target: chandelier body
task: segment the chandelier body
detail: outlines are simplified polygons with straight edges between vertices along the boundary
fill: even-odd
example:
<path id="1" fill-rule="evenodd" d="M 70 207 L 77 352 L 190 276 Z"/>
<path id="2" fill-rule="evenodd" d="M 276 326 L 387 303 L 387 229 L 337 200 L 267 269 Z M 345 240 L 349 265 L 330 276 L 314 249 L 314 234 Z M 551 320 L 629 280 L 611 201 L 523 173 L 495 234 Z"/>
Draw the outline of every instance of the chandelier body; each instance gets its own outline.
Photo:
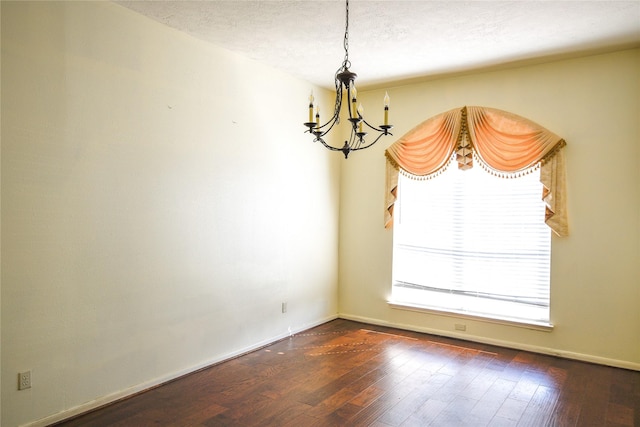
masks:
<path id="1" fill-rule="evenodd" d="M 319 107 L 316 107 L 314 116 L 314 98 L 312 93 L 309 98 L 309 121 L 303 124 L 308 128 L 307 132 L 314 135 L 314 142 L 319 142 L 331 151 L 341 151 L 347 159 L 350 152 L 364 149 L 372 146 L 384 135 L 392 135 L 389 131 L 392 127 L 388 124 L 389 96 L 385 93 L 384 102 L 384 123 L 377 127 L 370 124 L 363 118 L 364 110 L 362 105 L 357 106 L 357 91 L 355 85 L 357 74 L 349 70 L 351 64 L 348 57 L 349 1 L 346 0 L 346 22 L 344 40 L 345 57 L 341 66 L 336 72 L 335 77 L 336 100 L 333 115 L 327 122 L 321 125 Z M 340 122 L 340 115 L 342 108 L 344 92 L 347 96 L 347 102 L 348 120 L 351 125 L 350 138 L 344 142 L 343 147 L 336 147 L 328 144 L 323 137 L 328 134 L 334 126 Z M 364 141 L 368 131 L 377 132 L 377 136 L 370 142 Z"/>

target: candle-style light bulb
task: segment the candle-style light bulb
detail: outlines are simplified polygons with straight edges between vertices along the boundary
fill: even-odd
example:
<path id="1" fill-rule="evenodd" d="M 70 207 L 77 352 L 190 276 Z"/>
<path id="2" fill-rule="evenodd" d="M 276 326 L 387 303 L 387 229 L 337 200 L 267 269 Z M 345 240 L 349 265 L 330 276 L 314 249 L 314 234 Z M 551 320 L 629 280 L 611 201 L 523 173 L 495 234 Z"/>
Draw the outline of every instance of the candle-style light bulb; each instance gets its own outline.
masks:
<path id="1" fill-rule="evenodd" d="M 390 98 L 387 92 L 385 92 L 384 101 L 384 125 L 387 126 L 388 124 L 388 115 L 390 102 Z"/>
<path id="2" fill-rule="evenodd" d="M 313 122 L 313 106 L 314 100 L 313 91 L 311 91 L 309 98 L 309 123 Z"/>
<path id="3" fill-rule="evenodd" d="M 352 87 L 351 93 L 352 97 L 352 116 L 353 118 L 357 118 L 357 114 L 356 116 L 357 111 L 356 107 L 357 99 L 357 91 L 354 83 L 353 82 Z"/>
<path id="4" fill-rule="evenodd" d="M 316 121 L 316 128 L 319 132 L 320 122 L 320 117 L 319 110 L 320 112 L 320 108 L 319 105 L 316 109 L 316 113 L 315 117 Z"/>
<path id="5" fill-rule="evenodd" d="M 363 131 L 363 120 L 364 108 L 361 103 L 357 109 L 357 111 L 358 115 L 361 120 L 359 123 L 359 132 L 362 133 Z"/>

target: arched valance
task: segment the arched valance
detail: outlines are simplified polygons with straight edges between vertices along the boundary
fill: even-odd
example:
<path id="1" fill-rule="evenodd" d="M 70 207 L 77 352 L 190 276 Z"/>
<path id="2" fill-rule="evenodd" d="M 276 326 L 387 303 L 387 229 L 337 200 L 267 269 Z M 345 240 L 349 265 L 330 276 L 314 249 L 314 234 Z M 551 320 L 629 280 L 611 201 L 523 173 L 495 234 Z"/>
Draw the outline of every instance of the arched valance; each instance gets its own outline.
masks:
<path id="1" fill-rule="evenodd" d="M 387 163 L 385 228 L 393 224 L 393 207 L 397 194 L 398 175 L 400 171 L 416 179 L 427 179 L 436 175 L 446 167 L 455 157 L 461 170 L 471 168 L 475 159 L 484 168 L 497 175 L 509 177 L 540 167 L 540 180 L 543 185 L 542 197 L 546 204 L 545 222 L 557 235 L 564 236 L 568 234 L 564 152 L 565 140 L 530 120 L 505 111 L 484 107 L 468 106 L 451 110 L 430 118 L 418 125 L 389 147 L 385 152 Z"/>

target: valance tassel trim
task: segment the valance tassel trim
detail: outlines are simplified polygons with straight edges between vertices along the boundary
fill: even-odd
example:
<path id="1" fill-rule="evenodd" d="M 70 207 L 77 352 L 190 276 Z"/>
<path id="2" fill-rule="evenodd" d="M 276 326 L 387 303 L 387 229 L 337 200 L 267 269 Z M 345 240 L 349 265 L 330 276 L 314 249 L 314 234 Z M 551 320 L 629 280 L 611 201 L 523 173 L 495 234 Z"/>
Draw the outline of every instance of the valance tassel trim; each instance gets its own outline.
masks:
<path id="1" fill-rule="evenodd" d="M 387 160 L 387 185 L 385 201 L 385 228 L 393 225 L 393 206 L 396 200 L 398 174 L 417 180 L 429 180 L 441 174 L 457 159 L 459 169 L 469 169 L 475 163 L 494 176 L 502 178 L 516 178 L 540 170 L 540 180 L 543 185 L 542 197 L 547 205 L 546 222 L 555 233 L 561 236 L 568 235 L 566 200 L 565 166 L 563 153 L 566 142 L 560 137 L 527 119 L 505 111 L 484 107 L 465 106 L 442 113 L 421 123 L 389 147 L 385 152 Z"/>

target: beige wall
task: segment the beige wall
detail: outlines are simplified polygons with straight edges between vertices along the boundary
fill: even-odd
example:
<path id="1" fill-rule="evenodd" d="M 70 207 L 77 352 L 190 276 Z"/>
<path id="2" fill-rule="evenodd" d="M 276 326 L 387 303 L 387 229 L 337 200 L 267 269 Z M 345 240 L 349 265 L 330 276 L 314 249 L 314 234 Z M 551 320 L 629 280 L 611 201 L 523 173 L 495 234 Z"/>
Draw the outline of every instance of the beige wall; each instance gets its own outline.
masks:
<path id="1" fill-rule="evenodd" d="M 11 427 L 46 418 L 41 424 L 126 394 L 337 316 L 337 298 L 339 157 L 320 148 L 303 133 L 309 84 L 161 26 L 111 2 L 2 2 L 2 361 L 2 426 Z M 32 370 L 33 388 L 17 392 L 17 372 Z M 326 112 L 334 102 L 330 93 L 314 88 Z M 288 313 L 281 314 L 281 303 L 287 301 Z"/>
<path id="2" fill-rule="evenodd" d="M 491 72 L 470 74 L 388 89 L 392 100 L 390 120 L 395 126 L 394 137 L 349 159 L 342 167 L 340 241 L 340 314 L 344 317 L 569 356 L 581 359 L 640 369 L 640 166 L 640 49 Z M 477 105 L 503 109 L 531 119 L 566 139 L 570 237 L 552 240 L 551 321 L 556 325 L 552 333 L 444 316 L 391 309 L 387 303 L 391 287 L 392 231 L 383 229 L 384 149 L 418 123 L 438 113 L 465 105 Z M 380 105 L 384 91 L 362 92 L 360 97 L 365 105 Z M 467 333 L 454 333 L 454 323 L 467 323 Z"/>

